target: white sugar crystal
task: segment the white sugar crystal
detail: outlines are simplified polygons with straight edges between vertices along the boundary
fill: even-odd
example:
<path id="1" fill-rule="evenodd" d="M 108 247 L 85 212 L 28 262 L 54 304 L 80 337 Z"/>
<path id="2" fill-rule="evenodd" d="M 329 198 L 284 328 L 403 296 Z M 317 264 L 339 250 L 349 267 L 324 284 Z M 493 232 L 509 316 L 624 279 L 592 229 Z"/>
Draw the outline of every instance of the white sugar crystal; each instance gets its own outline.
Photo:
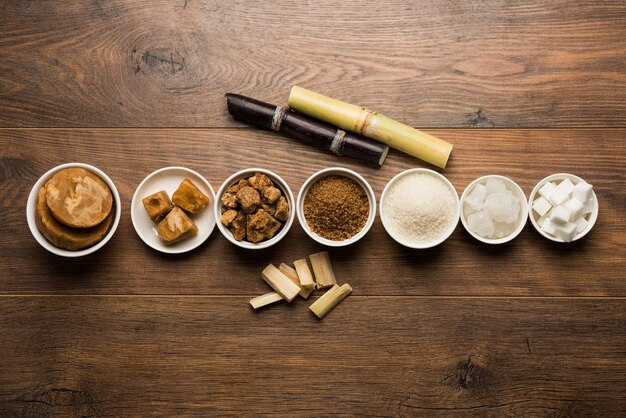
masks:
<path id="1" fill-rule="evenodd" d="M 574 189 L 574 185 L 569 178 L 565 178 L 557 187 L 558 189 L 562 191 L 566 194 L 568 195 L 572 193 Z"/>
<path id="2" fill-rule="evenodd" d="M 571 215 L 571 211 L 564 206 L 558 206 L 553 209 L 551 213 L 550 220 L 554 223 L 559 225 L 563 225 L 569 222 Z"/>
<path id="3" fill-rule="evenodd" d="M 547 182 L 539 189 L 538 193 L 545 198 L 549 200 L 552 193 L 557 189 L 555 184 L 551 182 Z"/>
<path id="4" fill-rule="evenodd" d="M 541 230 L 547 233 L 547 234 L 554 235 L 557 225 L 554 224 L 550 219 L 546 219 L 541 226 Z"/>
<path id="5" fill-rule="evenodd" d="M 496 178 L 488 178 L 486 182 L 486 191 L 487 195 L 499 192 L 506 192 L 507 190 L 505 185 L 504 182 Z"/>
<path id="6" fill-rule="evenodd" d="M 588 223 L 583 217 L 579 217 L 574 223 L 576 224 L 576 233 L 579 233 L 583 231 L 587 228 L 588 224 Z"/>
<path id="7" fill-rule="evenodd" d="M 573 193 L 573 197 L 582 202 L 583 204 L 591 200 L 593 186 L 583 181 L 574 186 Z"/>
<path id="8" fill-rule="evenodd" d="M 477 210 L 475 210 L 470 206 L 466 203 L 464 203 L 463 208 L 463 213 L 464 213 L 466 217 L 472 214 L 477 212 Z"/>
<path id="9" fill-rule="evenodd" d="M 481 184 L 477 184 L 473 189 L 467 196 L 465 199 L 465 203 L 466 203 L 473 209 L 477 211 L 483 209 L 484 205 L 484 201 L 487 194 L 487 187 Z"/>
<path id="10" fill-rule="evenodd" d="M 575 236 L 577 227 L 575 223 L 569 222 L 564 225 L 560 225 L 556 226 L 554 234 L 557 237 L 566 242 L 571 242 Z"/>
<path id="11" fill-rule="evenodd" d="M 583 215 L 585 215 L 592 212 L 593 211 L 594 203 L 592 199 L 589 199 L 588 201 L 584 203 L 583 210 Z"/>
<path id="12" fill-rule="evenodd" d="M 552 207 L 552 206 L 548 200 L 541 196 L 540 197 L 536 199 L 533 203 L 532 207 L 540 216 L 544 216 Z"/>
<path id="13" fill-rule="evenodd" d="M 568 195 L 559 189 L 555 189 L 550 195 L 549 199 L 553 205 L 558 206 L 562 204 L 568 199 Z"/>
<path id="14" fill-rule="evenodd" d="M 475 233 L 483 237 L 488 238 L 492 238 L 495 231 L 495 226 L 488 212 L 481 211 L 471 215 L 467 218 L 469 229 Z"/>
<path id="15" fill-rule="evenodd" d="M 495 228 L 494 237 L 497 238 L 503 238 L 508 236 L 512 233 L 516 226 L 516 224 L 512 223 L 496 222 L 495 224 Z"/>
<path id="16" fill-rule="evenodd" d="M 518 218 L 520 207 L 518 199 L 509 191 L 497 192 L 492 194 L 488 194 L 485 203 L 485 209 L 491 216 L 494 221 L 501 222 L 505 222 L 509 223 L 513 222 Z"/>
<path id="17" fill-rule="evenodd" d="M 569 200 L 565 202 L 563 206 L 568 209 L 569 209 L 571 213 L 570 217 L 570 221 L 574 221 L 582 216 L 583 210 L 584 205 L 579 200 L 574 198 Z"/>

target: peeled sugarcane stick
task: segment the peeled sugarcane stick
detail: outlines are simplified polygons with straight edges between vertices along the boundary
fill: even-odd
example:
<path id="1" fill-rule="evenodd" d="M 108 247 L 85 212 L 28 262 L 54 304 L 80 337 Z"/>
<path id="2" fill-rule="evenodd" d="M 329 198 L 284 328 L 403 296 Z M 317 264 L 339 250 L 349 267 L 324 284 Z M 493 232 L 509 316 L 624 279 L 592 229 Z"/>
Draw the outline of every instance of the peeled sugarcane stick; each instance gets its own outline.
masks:
<path id="1" fill-rule="evenodd" d="M 344 284 L 341 286 L 335 285 L 323 295 L 314 303 L 309 308 L 320 320 L 327 314 L 340 302 L 351 293 L 352 289 L 349 284 Z"/>
<path id="2" fill-rule="evenodd" d="M 279 293 L 275 292 L 270 292 L 263 295 L 254 298 L 249 301 L 254 310 L 256 310 L 260 308 L 276 302 L 284 299 Z"/>
<path id="3" fill-rule="evenodd" d="M 314 289 L 312 288 L 306 288 L 302 287 L 297 271 L 285 263 L 281 263 L 277 269 L 293 282 L 300 287 L 299 295 L 305 299 L 307 299 Z"/>
<path id="4" fill-rule="evenodd" d="M 346 156 L 377 164 L 382 165 L 389 150 L 388 146 L 356 134 L 348 133 L 326 123 L 281 107 L 270 104 L 248 97 L 231 93 L 226 94 L 228 112 L 236 119 L 264 128 L 282 132 L 288 136 L 314 146 L 328 150 L 339 156 Z"/>
<path id="5" fill-rule="evenodd" d="M 297 296 L 300 290 L 300 287 L 294 283 L 273 265 L 269 264 L 262 272 L 262 277 L 276 292 L 282 296 L 282 298 L 290 302 Z"/>
<path id="6" fill-rule="evenodd" d="M 311 271 L 306 260 L 306 259 L 295 260 L 293 264 L 300 280 L 301 287 L 309 289 L 315 289 L 315 282 Z"/>
<path id="7" fill-rule="evenodd" d="M 345 130 L 357 133 L 381 142 L 391 147 L 423 160 L 441 168 L 445 167 L 452 149 L 452 144 L 438 138 L 365 108 L 340 101 L 294 85 L 291 91 L 288 102 L 290 107 L 299 112 L 331 124 Z"/>
<path id="8" fill-rule="evenodd" d="M 313 254 L 309 256 L 314 273 L 317 286 L 318 289 L 329 287 L 337 284 L 334 272 L 330 261 L 328 252 L 324 251 L 319 253 Z"/>

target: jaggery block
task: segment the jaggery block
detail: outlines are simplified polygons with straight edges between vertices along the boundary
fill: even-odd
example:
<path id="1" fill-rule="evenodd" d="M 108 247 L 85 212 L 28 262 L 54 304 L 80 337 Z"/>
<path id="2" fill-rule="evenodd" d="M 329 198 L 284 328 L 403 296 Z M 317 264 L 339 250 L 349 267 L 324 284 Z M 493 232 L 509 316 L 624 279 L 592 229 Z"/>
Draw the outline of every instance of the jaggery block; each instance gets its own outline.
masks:
<path id="1" fill-rule="evenodd" d="M 265 228 L 261 231 L 264 235 L 265 239 L 271 239 L 281 227 L 282 224 L 277 220 L 274 218 L 272 216 Z"/>
<path id="2" fill-rule="evenodd" d="M 271 186 L 264 188 L 261 193 L 263 203 L 270 204 L 270 205 L 274 203 L 281 195 L 281 191 L 278 188 Z"/>
<path id="3" fill-rule="evenodd" d="M 221 221 L 223 225 L 227 226 L 231 225 L 231 224 L 236 217 L 237 215 L 237 211 L 231 209 L 224 212 L 221 217 Z"/>
<path id="4" fill-rule="evenodd" d="M 278 200 L 276 206 L 276 210 L 274 216 L 277 219 L 284 222 L 289 218 L 289 206 L 284 196 L 280 196 Z"/>
<path id="5" fill-rule="evenodd" d="M 238 211 L 236 216 L 231 223 L 230 228 L 231 233 L 232 233 L 235 240 L 240 241 L 245 238 L 246 234 L 246 215 L 242 210 Z"/>
<path id="6" fill-rule="evenodd" d="M 248 179 L 251 186 L 258 191 L 262 191 L 264 188 L 268 187 L 273 186 L 273 182 L 267 175 L 260 173 L 254 173 L 256 174 Z"/>
<path id="7" fill-rule="evenodd" d="M 172 197 L 172 200 L 174 204 L 186 211 L 193 214 L 197 214 L 201 213 L 209 202 L 209 197 L 199 190 L 196 185 L 192 183 L 189 179 L 185 178 L 174 193 Z"/>
<path id="8" fill-rule="evenodd" d="M 146 197 L 142 200 L 145 209 L 149 216 L 152 221 L 157 222 L 164 216 L 168 214 L 172 209 L 174 205 L 168 196 L 166 191 L 163 190 Z"/>
<path id="9" fill-rule="evenodd" d="M 249 242 L 256 243 L 262 241 L 266 238 L 265 237 L 264 233 L 252 227 L 252 223 L 250 218 L 255 215 L 247 215 L 248 219 L 247 218 L 246 234 L 246 238 Z"/>
<path id="10" fill-rule="evenodd" d="M 245 179 L 241 179 L 238 183 L 230 187 L 227 191 L 228 193 L 232 193 L 235 194 L 242 188 L 248 186 L 250 186 L 250 183 Z"/>
<path id="11" fill-rule="evenodd" d="M 262 209 L 258 209 L 253 215 L 249 215 L 247 221 L 250 227 L 256 230 L 263 230 L 268 224 L 272 218 L 269 214 Z"/>
<path id="12" fill-rule="evenodd" d="M 274 216 L 276 211 L 275 205 L 270 205 L 262 203 L 261 208 L 266 212 L 272 216 Z"/>
<path id="13" fill-rule="evenodd" d="M 176 206 L 171 211 L 157 226 L 157 232 L 159 236 L 164 242 L 165 244 L 170 245 L 197 234 L 198 228 L 190 217 L 183 210 Z"/>
<path id="14" fill-rule="evenodd" d="M 252 187 L 248 186 L 242 188 L 237 192 L 236 197 L 244 212 L 251 213 L 255 211 L 257 207 L 261 204 L 259 192 Z"/>
<path id="15" fill-rule="evenodd" d="M 237 207 L 238 203 L 237 199 L 235 194 L 229 193 L 225 193 L 221 198 L 222 206 L 228 209 L 234 209 Z"/>

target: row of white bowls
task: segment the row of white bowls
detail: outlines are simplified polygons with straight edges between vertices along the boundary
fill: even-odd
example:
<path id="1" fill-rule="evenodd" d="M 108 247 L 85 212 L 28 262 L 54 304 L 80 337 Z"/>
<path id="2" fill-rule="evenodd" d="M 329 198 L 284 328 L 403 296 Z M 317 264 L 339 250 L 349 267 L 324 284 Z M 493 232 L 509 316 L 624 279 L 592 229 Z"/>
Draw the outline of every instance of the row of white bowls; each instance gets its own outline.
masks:
<path id="1" fill-rule="evenodd" d="M 211 233 L 215 225 L 225 237 L 235 245 L 248 249 L 262 249 L 276 244 L 288 233 L 296 214 L 302 227 L 311 238 L 324 245 L 334 247 L 346 246 L 356 242 L 366 235 L 373 223 L 376 215 L 376 200 L 374 192 L 368 182 L 356 172 L 345 168 L 329 168 L 319 171 L 308 178 L 303 185 L 296 201 L 287 183 L 277 174 L 261 168 L 252 168 L 239 171 L 224 181 L 216 194 L 210 184 L 200 174 L 183 167 L 167 167 L 156 171 L 146 177 L 136 189 L 131 205 L 131 216 L 133 225 L 137 233 L 145 243 L 156 250 L 168 253 L 180 253 L 188 251 L 200 245 Z M 519 234 L 525 225 L 525 219 L 529 216 L 534 228 L 545 237 L 554 241 L 563 242 L 556 238 L 544 233 L 537 223 L 536 215 L 528 209 L 534 200 L 537 192 L 546 182 L 569 178 L 575 183 L 582 181 L 579 177 L 563 173 L 547 177 L 537 184 L 527 201 L 523 191 L 515 182 L 503 176 L 485 176 L 477 179 L 467 186 L 460 200 L 453 185 L 443 175 L 431 170 L 418 168 L 404 171 L 398 174 L 389 181 L 382 193 L 380 214 L 383 225 L 392 238 L 403 245 L 412 248 L 427 248 L 435 246 L 446 240 L 456 228 L 459 219 L 470 234 L 477 239 L 488 244 L 500 244 L 511 240 Z M 89 254 L 104 246 L 114 234 L 119 223 L 121 212 L 121 203 L 118 191 L 113 182 L 105 173 L 93 166 L 80 163 L 71 163 L 58 166 L 50 170 L 39 179 L 30 193 L 27 205 L 27 221 L 32 234 L 39 243 L 50 252 L 67 257 L 77 257 Z M 58 171 L 70 167 L 82 167 L 99 175 L 109 186 L 113 194 L 115 205 L 115 216 L 113 224 L 109 232 L 102 241 L 92 247 L 78 251 L 68 251 L 53 246 L 37 228 L 35 220 L 35 209 L 38 190 Z M 426 172 L 443 180 L 456 198 L 457 212 L 456 220 L 445 234 L 435 241 L 419 246 L 404 241 L 395 235 L 387 224 L 383 208 L 387 192 L 393 184 L 403 177 L 417 172 Z M 235 240 L 229 230 L 219 221 L 221 214 L 221 197 L 227 189 L 241 179 L 251 177 L 258 172 L 263 173 L 272 179 L 282 191 L 288 202 L 291 209 L 289 217 L 278 234 L 269 240 L 258 243 Z M 354 236 L 344 241 L 334 241 L 323 238 L 312 231 L 305 220 L 303 206 L 305 197 L 310 187 L 322 178 L 331 175 L 345 176 L 352 179 L 364 189 L 368 198 L 370 209 L 368 218 L 362 230 Z M 141 202 L 143 197 L 164 189 L 171 194 L 184 177 L 189 177 L 214 201 L 213 210 L 207 210 L 200 220 L 196 220 L 200 229 L 200 235 L 172 246 L 165 246 L 156 235 L 153 222 L 149 220 Z M 523 206 L 518 226 L 512 234 L 500 239 L 486 239 L 472 232 L 468 227 L 462 208 L 462 202 L 474 185 L 490 177 L 496 177 L 510 185 L 510 189 L 514 190 Z M 579 239 L 591 229 L 597 217 L 598 209 L 597 197 L 593 193 L 594 211 L 590 218 L 588 227 L 574 238 Z"/>

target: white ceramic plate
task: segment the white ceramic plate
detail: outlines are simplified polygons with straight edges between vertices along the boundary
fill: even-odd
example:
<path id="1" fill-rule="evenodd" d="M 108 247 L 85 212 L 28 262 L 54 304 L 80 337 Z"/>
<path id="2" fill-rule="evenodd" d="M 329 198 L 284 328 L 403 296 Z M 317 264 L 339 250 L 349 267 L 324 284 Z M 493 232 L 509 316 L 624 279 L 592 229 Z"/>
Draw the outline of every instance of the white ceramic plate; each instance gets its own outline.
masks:
<path id="1" fill-rule="evenodd" d="M 197 172 L 184 167 L 164 167 L 150 174 L 140 183 L 134 194 L 131 205 L 131 217 L 134 228 L 141 239 L 150 247 L 161 252 L 175 254 L 191 251 L 203 243 L 209 236 L 213 230 L 216 222 L 213 207 L 215 203 L 215 193 L 209 182 Z M 204 193 L 210 198 L 208 205 L 199 215 L 191 215 L 199 230 L 197 235 L 184 240 L 172 245 L 165 245 L 158 236 L 156 230 L 157 224 L 150 219 L 142 203 L 142 199 L 161 190 L 165 190 L 171 198 L 180 184 L 186 177 L 191 181 Z"/>

